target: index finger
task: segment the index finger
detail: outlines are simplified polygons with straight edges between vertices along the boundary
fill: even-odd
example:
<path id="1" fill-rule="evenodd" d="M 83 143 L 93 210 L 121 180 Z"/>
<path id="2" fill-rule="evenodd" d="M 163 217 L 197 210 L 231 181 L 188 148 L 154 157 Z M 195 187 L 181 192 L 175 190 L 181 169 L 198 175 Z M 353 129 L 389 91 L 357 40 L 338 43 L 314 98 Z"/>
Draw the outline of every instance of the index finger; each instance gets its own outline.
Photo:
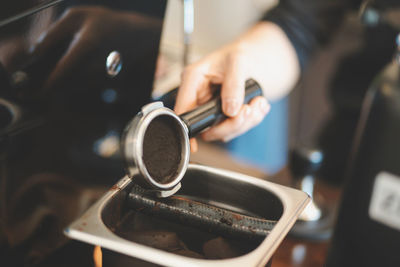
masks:
<path id="1" fill-rule="evenodd" d="M 177 114 L 183 113 L 196 107 L 197 105 L 197 92 L 208 82 L 207 78 L 205 74 L 205 70 L 201 67 L 188 66 L 182 74 L 182 81 L 180 86 L 178 92 L 174 109 Z"/>
<path id="2" fill-rule="evenodd" d="M 237 115 L 242 107 L 244 98 L 245 90 L 246 70 L 244 64 L 243 56 L 235 54 L 236 55 L 229 55 L 227 59 L 228 63 L 226 69 L 225 78 L 221 89 L 221 93 L 222 109 L 225 115 L 229 117 L 233 117 Z"/>

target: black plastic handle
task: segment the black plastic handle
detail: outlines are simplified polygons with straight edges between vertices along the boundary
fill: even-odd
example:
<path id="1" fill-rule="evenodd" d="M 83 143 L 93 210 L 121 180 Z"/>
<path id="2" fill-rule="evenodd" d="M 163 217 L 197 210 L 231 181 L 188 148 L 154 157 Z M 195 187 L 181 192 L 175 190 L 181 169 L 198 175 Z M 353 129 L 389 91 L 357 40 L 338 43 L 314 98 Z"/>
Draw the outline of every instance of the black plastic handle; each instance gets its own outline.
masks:
<path id="1" fill-rule="evenodd" d="M 222 105 L 220 96 L 215 98 L 191 111 L 185 113 L 180 116 L 187 126 L 189 130 L 189 136 L 190 138 L 195 136 L 206 128 L 215 124 L 226 118 L 222 111 Z M 245 93 L 244 104 L 249 103 L 254 97 L 263 95 L 262 90 L 258 83 L 252 79 L 246 80 L 245 89 Z"/>

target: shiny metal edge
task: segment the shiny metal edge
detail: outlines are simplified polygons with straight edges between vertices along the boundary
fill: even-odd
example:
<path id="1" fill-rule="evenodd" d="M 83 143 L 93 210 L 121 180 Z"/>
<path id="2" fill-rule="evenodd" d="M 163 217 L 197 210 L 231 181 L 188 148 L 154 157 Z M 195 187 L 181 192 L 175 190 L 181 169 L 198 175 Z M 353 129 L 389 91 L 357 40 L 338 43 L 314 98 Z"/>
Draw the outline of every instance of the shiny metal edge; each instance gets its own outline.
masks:
<path id="1" fill-rule="evenodd" d="M 142 112 L 135 116 L 128 125 L 125 130 L 123 136 L 123 149 L 128 173 L 132 178 L 136 173 L 141 173 L 140 179 L 144 180 L 140 185 L 147 185 L 152 189 L 163 191 L 167 191 L 174 190 L 182 179 L 186 171 L 189 162 L 190 150 L 190 145 L 188 135 L 188 129 L 184 122 L 170 109 L 163 106 L 162 102 L 154 102 L 143 107 Z M 183 159 L 179 167 L 177 177 L 171 182 L 166 184 L 162 184 L 154 180 L 148 172 L 143 161 L 142 154 L 143 156 L 143 140 L 148 126 L 153 119 L 162 115 L 169 116 L 175 120 L 180 127 L 182 139 L 183 153 L 182 157 Z"/>
<path id="2" fill-rule="evenodd" d="M 265 189 L 273 193 L 281 200 L 284 209 L 281 217 L 271 232 L 256 249 L 247 254 L 234 258 L 219 260 L 214 260 L 196 259 L 178 255 L 132 242 L 122 238 L 116 235 L 105 226 L 101 219 L 101 212 L 110 199 L 112 198 L 133 181 L 127 176 L 123 178 L 113 187 L 82 216 L 63 231 L 68 237 L 91 244 L 96 245 L 130 256 L 150 262 L 167 266 L 264 266 L 269 260 L 281 242 L 293 225 L 310 200 L 310 197 L 304 192 L 238 173 L 194 164 L 189 164 L 189 169 L 201 170 L 221 175 L 228 176 L 234 180 L 243 181 Z"/>
<path id="3" fill-rule="evenodd" d="M 6 25 L 14 22 L 27 17 L 34 14 L 39 12 L 45 9 L 59 4 L 65 1 L 66 0 L 51 0 L 53 1 L 48 1 L 41 4 L 35 7 L 33 7 L 6 19 L 0 21 L 0 27 L 2 27 Z"/>

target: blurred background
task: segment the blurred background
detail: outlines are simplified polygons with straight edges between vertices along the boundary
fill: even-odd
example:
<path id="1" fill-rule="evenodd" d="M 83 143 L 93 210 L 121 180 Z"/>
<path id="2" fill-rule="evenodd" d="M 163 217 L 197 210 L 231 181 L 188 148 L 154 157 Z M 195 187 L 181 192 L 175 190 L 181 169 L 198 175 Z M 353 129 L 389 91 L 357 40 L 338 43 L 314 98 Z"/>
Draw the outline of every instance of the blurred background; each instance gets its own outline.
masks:
<path id="1" fill-rule="evenodd" d="M 180 85 L 183 67 L 200 59 L 238 37 L 268 12 L 285 1 L 255 0 L 129 0 L 23 0 L 0 4 L 0 257 L 9 266 L 94 266 L 93 246 L 70 240 L 63 235 L 63 229 L 86 210 L 125 174 L 125 165 L 120 146 L 122 133 L 127 124 L 146 104 L 158 99 Z M 271 103 L 271 111 L 259 125 L 243 135 L 227 143 L 218 142 L 208 143 L 201 141 L 199 151 L 190 155 L 191 162 L 233 171 L 301 190 L 310 195 L 312 201 L 274 254 L 271 266 L 398 266 L 400 191 L 399 180 L 400 122 L 399 64 L 400 52 L 400 11 L 391 0 L 389 8 L 377 1 L 358 1 L 349 10 L 328 43 L 314 51 L 296 86 L 288 96 Z M 124 257 L 105 250 L 104 266 Z M 231 248 L 223 242 L 216 245 L 222 259 Z M 173 233 L 172 238 L 186 254 L 190 252 Z M 138 266 L 150 266 L 145 262 L 137 261 Z M 266 203 L 256 203 L 260 208 Z"/>

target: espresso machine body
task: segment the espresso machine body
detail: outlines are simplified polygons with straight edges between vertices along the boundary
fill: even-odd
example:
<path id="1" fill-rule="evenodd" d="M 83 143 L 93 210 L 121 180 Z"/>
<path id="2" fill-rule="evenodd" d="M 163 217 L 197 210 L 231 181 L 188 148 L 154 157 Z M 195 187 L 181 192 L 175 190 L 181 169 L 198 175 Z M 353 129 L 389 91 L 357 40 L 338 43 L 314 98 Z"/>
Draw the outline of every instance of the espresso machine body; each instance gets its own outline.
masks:
<path id="1" fill-rule="evenodd" d="M 150 100 L 164 16 L 167 0 L 142 1 L 40 0 L 19 1 L 7 1 L 0 4 L 0 145 L 1 152 L 0 171 L 0 257 L 11 266 L 34 266 L 50 260 L 47 264 L 53 266 L 51 259 L 58 258 L 51 255 L 57 254 L 60 261 L 71 262 L 71 266 L 77 266 L 79 257 L 62 257 L 62 250 L 68 240 L 62 233 L 64 227 L 81 213 L 124 174 L 124 164 L 119 152 L 119 137 L 126 124 L 139 109 Z M 86 256 L 91 264 L 91 252 Z"/>
<path id="2" fill-rule="evenodd" d="M 363 106 L 354 142 L 348 175 L 345 185 L 331 247 L 328 256 L 326 266 L 398 266 L 400 262 L 400 255 L 398 251 L 400 244 L 400 145 L 399 137 L 400 133 L 400 71 L 398 59 L 391 64 L 377 77 L 367 93 Z"/>

